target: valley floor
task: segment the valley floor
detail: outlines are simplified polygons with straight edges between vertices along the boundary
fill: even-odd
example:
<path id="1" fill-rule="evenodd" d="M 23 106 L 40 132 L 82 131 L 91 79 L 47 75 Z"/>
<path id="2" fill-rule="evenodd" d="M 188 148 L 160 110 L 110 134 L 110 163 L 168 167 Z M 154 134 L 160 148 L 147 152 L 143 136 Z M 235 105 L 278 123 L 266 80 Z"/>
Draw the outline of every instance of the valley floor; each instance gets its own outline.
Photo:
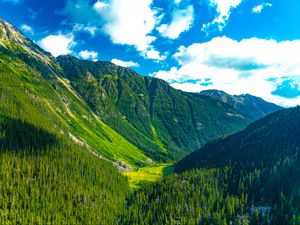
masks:
<path id="1" fill-rule="evenodd" d="M 154 182 L 159 180 L 160 179 L 173 173 L 173 168 L 172 164 L 165 163 L 161 163 L 159 164 L 155 164 L 144 167 L 138 168 L 131 171 L 123 172 L 124 175 L 128 178 L 129 184 L 131 189 L 136 189 L 138 188 L 144 183 Z"/>

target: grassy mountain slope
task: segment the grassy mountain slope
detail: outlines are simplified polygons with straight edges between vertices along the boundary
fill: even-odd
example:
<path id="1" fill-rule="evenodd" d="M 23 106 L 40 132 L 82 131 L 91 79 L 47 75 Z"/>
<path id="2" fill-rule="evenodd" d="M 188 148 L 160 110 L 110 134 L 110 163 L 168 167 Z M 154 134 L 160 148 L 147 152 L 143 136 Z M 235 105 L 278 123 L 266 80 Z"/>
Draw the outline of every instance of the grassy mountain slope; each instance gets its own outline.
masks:
<path id="1" fill-rule="evenodd" d="M 108 62 L 98 62 L 82 61 L 70 56 L 59 56 L 58 61 L 63 70 L 63 74 L 70 82 L 72 86 L 85 100 L 92 109 L 102 120 L 127 139 L 144 151 L 147 156 L 156 160 L 169 159 L 174 160 L 200 147 L 209 140 L 221 136 L 226 135 L 235 131 L 243 128 L 252 121 L 228 105 L 216 101 L 204 96 L 188 93 L 173 89 L 164 81 L 147 77 L 143 77 L 129 69 L 116 66 Z"/>
<path id="2" fill-rule="evenodd" d="M 123 206 L 125 197 L 129 190 L 127 179 L 119 173 L 115 167 L 109 162 L 93 155 L 89 151 L 97 151 L 109 158 L 131 163 L 138 162 L 146 162 L 147 158 L 134 146 L 98 119 L 84 102 L 59 75 L 60 70 L 55 58 L 46 53 L 35 45 L 9 24 L 0 19 L 0 169 L 0 224 L 116 224 L 116 220 L 120 210 Z"/>
<path id="3" fill-rule="evenodd" d="M 132 164 L 136 163 L 145 164 L 148 160 L 146 156 L 136 147 L 130 143 L 120 135 L 101 121 L 90 109 L 84 101 L 72 88 L 69 83 L 60 76 L 60 70 L 55 58 L 41 52 L 39 56 L 33 52 L 43 51 L 31 42 L 30 42 L 22 35 L 25 41 L 20 43 L 16 42 L 12 39 L 7 40 L 7 36 L 2 36 L 0 48 L 0 97 L 1 101 L 0 110 L 5 113 L 14 117 L 23 119 L 42 127 L 47 127 L 50 131 L 62 136 L 69 137 L 79 144 L 88 146 L 107 157 L 116 161 L 120 160 L 124 162 Z M 13 34 L 17 31 L 7 23 L 3 22 L 7 28 L 9 26 Z M 42 62 L 40 58 L 44 59 Z"/>
<path id="4" fill-rule="evenodd" d="M 276 105 L 265 101 L 263 99 L 248 94 L 238 95 L 230 95 L 224 92 L 225 91 L 213 90 L 208 90 L 200 92 L 200 95 L 204 95 L 223 102 L 230 105 L 238 111 L 245 115 L 253 120 L 257 120 L 266 116 L 272 113 L 281 109 L 283 108 L 281 107 Z"/>
<path id="5" fill-rule="evenodd" d="M 203 96 L 183 92 L 173 89 L 164 81 L 147 77 L 143 77 L 128 69 L 122 68 L 106 62 L 95 62 L 81 61 L 72 57 L 60 57 L 56 59 L 34 44 L 11 25 L 1 20 L 0 52 L 1 78 L 2 99 L 8 103 L 2 106 L 1 111 L 11 114 L 15 117 L 25 119 L 29 122 L 33 121 L 42 127 L 52 127 L 51 131 L 63 136 L 67 136 L 76 142 L 99 152 L 106 157 L 115 161 L 120 161 L 133 165 L 144 165 L 150 162 L 149 158 L 159 161 L 175 160 L 200 147 L 208 141 L 217 137 L 229 134 L 246 126 L 252 120 L 242 115 L 230 106 Z"/>

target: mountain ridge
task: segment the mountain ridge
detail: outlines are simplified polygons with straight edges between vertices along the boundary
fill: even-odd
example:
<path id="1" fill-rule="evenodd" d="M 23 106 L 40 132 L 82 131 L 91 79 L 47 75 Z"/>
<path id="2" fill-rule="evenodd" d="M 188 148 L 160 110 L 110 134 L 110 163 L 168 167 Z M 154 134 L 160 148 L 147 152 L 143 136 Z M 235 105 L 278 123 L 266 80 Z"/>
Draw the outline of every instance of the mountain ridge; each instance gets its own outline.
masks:
<path id="1" fill-rule="evenodd" d="M 221 101 L 230 105 L 237 110 L 241 112 L 245 115 L 254 120 L 260 119 L 261 118 L 273 112 L 278 110 L 283 109 L 283 108 L 275 104 L 267 102 L 261 98 L 248 94 L 234 95 L 230 95 L 223 91 L 217 90 L 206 90 L 200 92 L 200 95 L 203 95 L 208 96 L 214 99 Z"/>
<path id="2" fill-rule="evenodd" d="M 146 148 L 155 148 L 163 154 L 167 149 L 181 151 L 175 146 L 191 151 L 202 145 L 207 140 L 220 135 L 222 136 L 235 130 L 234 126 L 239 127 L 243 127 L 252 121 L 242 116 L 238 112 L 227 105 L 219 102 L 218 103 L 208 98 L 189 93 L 184 92 L 171 88 L 167 82 L 158 79 L 140 76 L 135 72 L 127 68 L 118 67 L 109 62 L 101 62 L 81 61 L 71 56 L 61 56 L 57 58 L 64 71 L 66 78 L 70 80 L 71 84 L 89 104 L 93 111 L 97 114 L 107 123 L 136 145 L 148 142 Z M 211 126 L 220 126 L 220 133 L 214 133 L 211 137 L 201 137 L 201 133 L 196 129 L 211 129 Z M 205 115 L 196 108 L 201 108 L 205 111 L 214 111 L 215 113 L 210 120 L 208 114 Z M 174 132 L 180 132 L 178 136 L 174 136 Z M 165 117 L 165 112 L 169 113 L 168 118 Z M 224 120 L 224 125 L 217 120 Z M 135 133 L 128 134 L 128 129 Z M 129 128 L 125 131 L 121 130 L 125 127 Z M 134 141 L 132 137 L 140 138 Z M 219 111 L 225 112 L 218 115 Z M 207 124 L 209 119 L 212 124 Z M 123 124 L 120 128 L 117 124 Z M 232 120 L 233 123 L 225 122 Z M 187 132 L 191 132 L 187 137 Z M 189 140 L 185 143 L 184 144 L 184 140 Z M 144 146 L 138 146 L 144 149 Z M 179 123 L 184 120 L 183 124 Z"/>
<path id="3" fill-rule="evenodd" d="M 227 104 L 207 97 L 174 89 L 165 81 L 148 77 L 144 77 L 127 68 L 117 66 L 109 62 L 95 62 L 80 60 L 71 56 L 62 56 L 55 58 L 43 50 L 26 37 L 13 26 L 2 20 L 0 24 L 0 53 L 1 73 L 16 74 L 9 79 L 14 79 L 14 85 L 18 84 L 25 93 L 27 103 L 22 103 L 12 85 L 6 82 L 7 87 L 2 86 L 5 96 L 9 86 L 16 96 L 16 100 L 25 109 L 33 104 L 41 104 L 43 110 L 57 120 L 57 126 L 64 127 L 64 133 L 75 142 L 82 143 L 116 161 L 121 160 L 132 165 L 143 165 L 152 160 L 157 161 L 173 161 L 199 148 L 208 141 L 218 137 L 230 134 L 245 127 L 253 120 Z M 126 150 L 121 144 L 116 145 L 119 141 L 130 150 Z M 38 108 L 34 112 L 42 115 Z M 108 146 L 114 146 L 111 150 Z"/>

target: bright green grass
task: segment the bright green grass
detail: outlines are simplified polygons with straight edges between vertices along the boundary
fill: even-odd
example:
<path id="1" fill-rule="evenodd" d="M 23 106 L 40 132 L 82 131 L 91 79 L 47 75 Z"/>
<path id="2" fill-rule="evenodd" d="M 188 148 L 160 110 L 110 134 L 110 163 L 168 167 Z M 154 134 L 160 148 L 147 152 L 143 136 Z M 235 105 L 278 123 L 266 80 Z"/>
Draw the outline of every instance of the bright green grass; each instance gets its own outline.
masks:
<path id="1" fill-rule="evenodd" d="M 164 146 L 157 134 L 155 127 L 151 124 L 150 125 L 153 135 L 155 143 L 158 145 L 162 152 L 166 153 L 168 152 L 166 148 Z"/>
<path id="2" fill-rule="evenodd" d="M 140 168 L 137 169 L 132 171 L 122 173 L 128 178 L 129 184 L 131 189 L 136 189 L 140 187 L 143 183 L 151 182 L 155 182 L 164 177 L 169 175 L 173 173 L 173 168 L 172 164 L 153 164 L 153 165 Z"/>

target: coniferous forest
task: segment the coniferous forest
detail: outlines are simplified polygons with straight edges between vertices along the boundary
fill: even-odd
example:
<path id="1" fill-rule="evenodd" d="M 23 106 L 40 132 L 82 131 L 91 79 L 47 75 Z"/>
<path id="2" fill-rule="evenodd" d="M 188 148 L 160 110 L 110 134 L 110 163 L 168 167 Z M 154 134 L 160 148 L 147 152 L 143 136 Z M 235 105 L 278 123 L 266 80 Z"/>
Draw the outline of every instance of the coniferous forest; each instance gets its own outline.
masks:
<path id="1" fill-rule="evenodd" d="M 127 203 L 125 213 L 122 218 L 125 224 L 275 224 L 288 224 L 295 225 L 300 224 L 300 179 L 299 175 L 300 161 L 299 155 L 300 139 L 300 107 L 275 113 L 254 123 L 243 131 L 223 139 L 217 140 L 207 144 L 202 148 L 175 164 L 175 170 L 178 174 L 172 176 L 154 185 L 148 185 L 142 189 L 131 194 Z"/>
<path id="2" fill-rule="evenodd" d="M 52 134 L 44 130 L 35 127 L 23 121 L 12 119 L 6 116 L 0 116 L 0 163 L 1 167 L 0 174 L 0 218 L 1 224 L 114 224 L 124 203 L 125 197 L 128 191 L 128 184 L 125 177 L 119 174 L 117 170 L 108 162 L 102 160 L 90 154 L 86 154 L 86 150 L 69 142 L 63 143 Z"/>
<path id="3" fill-rule="evenodd" d="M 0 19 L 0 224 L 42 224 L 165 225 L 300 225 L 300 107 L 285 109 L 247 94 L 246 104 L 240 100 L 246 96 L 231 96 L 223 92 L 213 91 L 200 94 L 178 91 L 159 79 L 142 77 L 133 71 L 105 62 L 95 62 L 84 61 L 68 56 L 55 58 L 37 46 L 10 24 Z M 143 180 L 135 185 L 129 182 L 133 180 Z M 151 170 L 157 176 L 152 179 Z"/>

